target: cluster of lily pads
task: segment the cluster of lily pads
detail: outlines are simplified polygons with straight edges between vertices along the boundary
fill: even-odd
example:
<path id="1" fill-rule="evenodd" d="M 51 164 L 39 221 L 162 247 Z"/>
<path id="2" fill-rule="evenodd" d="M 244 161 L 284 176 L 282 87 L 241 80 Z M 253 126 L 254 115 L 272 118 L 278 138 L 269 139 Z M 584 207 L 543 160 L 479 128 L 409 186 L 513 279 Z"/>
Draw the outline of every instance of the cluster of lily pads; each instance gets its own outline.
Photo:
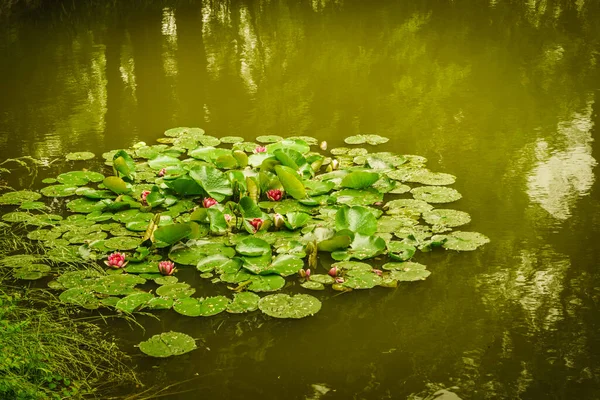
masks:
<path id="1" fill-rule="evenodd" d="M 189 317 L 208 317 L 222 312 L 241 313 L 257 310 L 275 318 L 302 318 L 320 311 L 321 301 L 309 294 L 258 294 L 278 291 L 295 282 L 306 290 L 323 290 L 328 287 L 341 291 L 398 286 L 400 282 L 425 280 L 430 274 L 425 265 L 410 260 L 418 251 L 427 252 L 437 247 L 461 251 L 474 250 L 490 240 L 480 233 L 452 229 L 470 223 L 467 212 L 435 206 L 460 200 L 461 194 L 447 186 L 456 182 L 453 175 L 428 170 L 425 157 L 370 151 L 364 148 L 339 147 L 324 155 L 327 145 L 309 137 L 259 136 L 254 143 L 235 136 L 216 138 L 197 128 L 168 129 L 157 145 L 136 144 L 131 149 L 110 151 L 102 156 L 113 171 L 109 174 L 80 169 L 42 180 L 47 185 L 39 191 L 25 190 L 0 195 L 0 204 L 20 207 L 2 215 L 3 221 L 33 227 L 26 236 L 43 244 L 55 260 L 87 259 L 105 263 L 106 271 L 88 269 L 66 272 L 47 283 L 52 289 L 61 290 L 60 300 L 90 309 L 109 306 L 128 313 L 146 309 L 171 309 Z M 169 332 L 158 335 L 139 345 L 144 353 L 159 357 L 180 354 L 196 347 L 186 334 Z M 233 296 L 192 297 L 196 289 L 176 277 L 177 268 L 196 268 L 201 277 L 230 288 Z M 1 260 L 0 264 L 12 266 L 15 279 L 40 279 L 52 271 L 34 255 L 14 255 Z M 347 138 L 346 143 L 376 145 L 389 140 L 377 135 L 358 135 Z M 95 158 L 93 153 L 82 152 L 67 154 L 68 165 Z M 150 281 L 159 286 L 147 286 Z"/>

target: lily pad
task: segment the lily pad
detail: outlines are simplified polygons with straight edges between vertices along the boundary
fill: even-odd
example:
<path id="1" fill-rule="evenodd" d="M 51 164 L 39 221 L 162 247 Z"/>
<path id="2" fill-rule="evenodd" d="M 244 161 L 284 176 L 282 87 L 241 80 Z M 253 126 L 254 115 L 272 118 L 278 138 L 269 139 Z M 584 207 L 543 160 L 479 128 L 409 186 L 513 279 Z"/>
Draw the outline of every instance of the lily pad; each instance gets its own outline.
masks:
<path id="1" fill-rule="evenodd" d="M 231 196 L 233 193 L 231 182 L 224 173 L 214 167 L 206 166 L 202 166 L 196 167 L 190 170 L 189 174 L 208 195 L 219 202 L 223 201 L 227 196 Z"/>
<path id="2" fill-rule="evenodd" d="M 66 160 L 70 161 L 83 160 L 89 160 L 94 158 L 95 157 L 94 153 L 88 152 L 73 152 L 66 154 Z"/>
<path id="3" fill-rule="evenodd" d="M 58 297 L 64 303 L 77 305 L 90 310 L 96 309 L 100 306 L 98 298 L 96 298 L 92 292 L 88 290 L 79 288 L 73 288 L 65 291 Z"/>
<path id="4" fill-rule="evenodd" d="M 477 232 L 472 232 L 456 231 L 446 235 L 442 235 L 447 239 L 442 246 L 446 249 L 450 250 L 463 251 L 472 251 L 485 244 L 490 242 L 489 238 L 482 234 Z"/>
<path id="5" fill-rule="evenodd" d="M 387 243 L 388 252 L 390 257 L 396 260 L 402 261 L 406 261 L 413 257 L 417 249 L 413 246 L 399 241 L 391 241 Z"/>
<path id="6" fill-rule="evenodd" d="M 47 197 L 66 197 L 75 195 L 78 187 L 73 185 L 61 184 L 56 185 L 48 186 L 41 189 L 40 192 L 43 195 Z"/>
<path id="7" fill-rule="evenodd" d="M 243 292 L 234 294 L 234 298 L 232 302 L 228 304 L 227 312 L 236 314 L 240 313 L 244 313 L 254 311 L 258 309 L 258 303 L 260 298 L 257 294 L 249 292 Z"/>
<path id="8" fill-rule="evenodd" d="M 249 286 L 248 285 L 248 290 L 255 292 L 270 292 L 279 290 L 284 287 L 286 282 L 284 278 L 278 275 L 254 275 L 249 278 L 251 282 Z"/>
<path id="9" fill-rule="evenodd" d="M 271 246 L 264 240 L 253 237 L 248 237 L 239 242 L 236 246 L 236 251 L 242 255 L 251 256 L 260 256 L 271 253 Z"/>
<path id="10" fill-rule="evenodd" d="M 25 202 L 32 202 L 38 200 L 41 196 L 39 193 L 27 190 L 18 191 L 5 193 L 0 196 L 0 205 L 19 205 Z"/>
<path id="11" fill-rule="evenodd" d="M 440 226 L 450 227 L 454 227 L 461 226 L 467 224 L 471 221 L 471 216 L 467 213 L 462 211 L 447 209 L 437 209 L 424 213 L 423 214 L 423 218 L 428 224 Z"/>
<path id="12" fill-rule="evenodd" d="M 357 135 L 348 137 L 344 139 L 344 142 L 348 144 L 364 144 L 366 143 L 371 145 L 375 145 L 387 143 L 389 140 L 388 138 L 377 135 L 368 134 L 366 135 Z"/>
<path id="13" fill-rule="evenodd" d="M 121 299 L 116 303 L 115 308 L 123 312 L 132 313 L 139 310 L 143 309 L 154 296 L 153 294 L 144 292 L 142 293 L 135 293 L 127 296 Z"/>
<path id="14" fill-rule="evenodd" d="M 210 255 L 220 254 L 230 258 L 235 255 L 235 249 L 228 247 L 221 243 L 201 242 L 195 242 L 189 241 L 184 245 L 173 246 L 169 254 L 169 259 L 179 264 L 196 266 L 201 260 Z"/>
<path id="15" fill-rule="evenodd" d="M 332 193 L 332 198 L 338 203 L 347 205 L 351 206 L 358 205 L 371 205 L 375 203 L 383 201 L 383 194 L 375 190 L 371 189 L 364 190 L 348 189 L 344 189 L 339 191 Z"/>
<path id="16" fill-rule="evenodd" d="M 276 135 L 261 135 L 263 136 L 258 136 L 255 140 L 260 143 L 274 143 L 283 140 L 283 137 Z"/>
<path id="17" fill-rule="evenodd" d="M 316 290 L 321 291 L 319 290 L 324 290 L 325 288 L 324 284 L 314 281 L 310 280 L 302 283 L 301 286 L 306 289 L 312 290 Z"/>
<path id="18" fill-rule="evenodd" d="M 141 243 L 141 239 L 139 238 L 128 236 L 117 236 L 106 240 L 103 245 L 110 250 L 131 250 L 137 248 Z"/>
<path id="19" fill-rule="evenodd" d="M 231 144 L 240 143 L 244 142 L 245 139 L 241 137 L 237 136 L 227 136 L 220 138 L 220 139 L 222 143 Z"/>
<path id="20" fill-rule="evenodd" d="M 154 279 L 154 282 L 159 285 L 166 285 L 178 283 L 178 278 L 175 276 L 161 276 L 161 277 Z"/>
<path id="21" fill-rule="evenodd" d="M 173 331 L 155 335 L 148 340 L 140 343 L 139 347 L 142 352 L 150 356 L 161 358 L 180 355 L 187 353 L 197 348 L 195 341 L 193 338 L 185 334 Z"/>
<path id="22" fill-rule="evenodd" d="M 352 270 L 345 274 L 345 280 L 342 284 L 342 286 L 354 289 L 369 289 L 374 287 L 380 284 L 382 280 L 380 276 L 375 273 L 371 271 L 359 270 Z"/>
<path id="23" fill-rule="evenodd" d="M 427 169 L 419 169 L 409 175 L 404 181 L 407 182 L 420 183 L 426 185 L 433 185 L 435 186 L 450 185 L 456 182 L 456 177 L 450 174 L 430 171 Z"/>
<path id="24" fill-rule="evenodd" d="M 316 314 L 321 308 L 321 302 L 316 298 L 312 296 L 304 294 L 299 294 L 292 296 L 284 294 L 267 295 L 259 301 L 258 306 L 263 313 L 276 318 L 293 318 L 295 319 L 302 318 Z"/>
<path id="25" fill-rule="evenodd" d="M 462 196 L 459 192 L 454 189 L 445 187 L 435 186 L 423 186 L 421 187 L 413 188 L 411 192 L 414 198 L 418 200 L 422 200 L 429 203 L 448 203 L 456 201 L 462 198 Z"/>
<path id="26" fill-rule="evenodd" d="M 176 283 L 174 284 L 162 285 L 156 290 L 156 294 L 162 297 L 174 299 L 180 299 L 189 297 L 194 294 L 196 290 L 190 287 L 190 285 L 185 283 Z"/>
<path id="27" fill-rule="evenodd" d="M 399 281 L 414 281 L 423 280 L 427 278 L 431 273 L 430 271 L 426 270 L 424 265 L 417 263 L 410 263 L 402 263 L 404 267 L 400 268 L 395 267 L 390 273 L 389 276 L 392 279 Z"/>
<path id="28" fill-rule="evenodd" d="M 365 171 L 354 171 L 342 178 L 341 185 L 342 187 L 354 189 L 365 189 L 370 187 L 379 180 L 380 176 L 378 173 Z"/>

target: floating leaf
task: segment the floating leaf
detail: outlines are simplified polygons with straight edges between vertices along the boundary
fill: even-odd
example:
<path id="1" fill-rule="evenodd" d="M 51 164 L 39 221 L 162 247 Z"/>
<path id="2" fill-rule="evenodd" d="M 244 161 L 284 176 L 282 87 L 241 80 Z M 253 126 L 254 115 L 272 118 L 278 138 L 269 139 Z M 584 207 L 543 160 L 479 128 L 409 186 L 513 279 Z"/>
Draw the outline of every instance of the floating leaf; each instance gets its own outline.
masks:
<path id="1" fill-rule="evenodd" d="M 316 298 L 312 296 L 304 294 L 298 294 L 293 296 L 282 294 L 264 296 L 259 302 L 259 307 L 262 312 L 270 316 L 277 318 L 302 318 L 316 314 L 321 309 L 321 302 Z"/>
<path id="2" fill-rule="evenodd" d="M 286 214 L 285 224 L 288 229 L 292 230 L 300 228 L 304 226 L 308 223 L 311 218 L 308 214 L 301 212 L 292 212 Z"/>
<path id="3" fill-rule="evenodd" d="M 117 194 L 127 194 L 131 192 L 131 186 L 124 181 L 124 180 L 119 177 L 115 176 L 111 176 L 104 179 L 103 184 L 105 187 Z"/>
<path id="4" fill-rule="evenodd" d="M 354 238 L 348 250 L 342 251 L 336 251 L 331 253 L 332 258 L 335 260 L 349 260 L 352 258 L 362 260 L 375 257 L 381 254 L 385 251 L 386 245 L 385 241 L 378 237 L 364 235 L 356 233 Z"/>
<path id="5" fill-rule="evenodd" d="M 322 283 L 310 280 L 302 283 L 301 286 L 306 289 L 313 290 L 323 290 L 326 288 L 325 287 Z"/>
<path id="6" fill-rule="evenodd" d="M 41 196 L 40 194 L 32 191 L 27 190 L 18 191 L 5 193 L 0 197 L 0 205 L 19 205 L 25 202 L 32 202 L 38 200 Z"/>
<path id="7" fill-rule="evenodd" d="M 235 254 L 235 249 L 228 247 L 221 243 L 201 242 L 188 241 L 185 245 L 173 246 L 169 254 L 169 259 L 179 264 L 196 266 L 201 260 L 209 255 L 220 254 L 232 258 Z"/>
<path id="8" fill-rule="evenodd" d="M 422 200 L 429 203 L 447 203 L 456 201 L 462 198 L 462 196 L 459 192 L 454 189 L 445 187 L 435 186 L 423 186 L 421 187 L 413 188 L 411 192 L 414 198 L 418 200 Z"/>
<path id="9" fill-rule="evenodd" d="M 99 308 L 99 300 L 95 297 L 93 293 L 88 290 L 79 288 L 73 288 L 65 291 L 58 297 L 64 303 L 77 305 L 87 309 L 93 310 Z"/>
<path id="10" fill-rule="evenodd" d="M 465 212 L 456 210 L 446 209 L 436 209 L 429 212 L 423 213 L 423 218 L 428 224 L 449 227 L 455 227 L 464 225 L 470 222 L 471 218 L 469 214 Z"/>
<path id="11" fill-rule="evenodd" d="M 248 237 L 239 242 L 236 246 L 236 251 L 242 255 L 251 256 L 260 256 L 271 253 L 271 246 L 265 241 L 261 239 L 253 237 Z"/>
<path id="12" fill-rule="evenodd" d="M 442 246 L 446 249 L 460 251 L 472 251 L 485 244 L 490 242 L 489 238 L 482 234 L 477 232 L 471 232 L 458 231 L 450 233 L 449 235 L 441 235 L 447 239 Z"/>
<path id="13" fill-rule="evenodd" d="M 175 284 L 162 285 L 156 290 L 156 294 L 162 297 L 174 299 L 180 299 L 189 297 L 195 293 L 195 289 L 190 287 L 190 285 L 185 283 L 173 283 Z"/>
<path id="14" fill-rule="evenodd" d="M 115 304 L 115 308 L 121 311 L 129 313 L 133 313 L 134 311 L 138 311 L 145 307 L 151 299 L 155 297 L 150 293 L 143 293 L 135 293 L 127 296 L 121 299 Z"/>
<path id="15" fill-rule="evenodd" d="M 387 243 L 388 252 L 390 257 L 396 260 L 404 261 L 408 260 L 414 256 L 416 249 L 414 246 L 402 242 L 396 241 L 391 241 Z"/>
<path id="16" fill-rule="evenodd" d="M 430 271 L 426 270 L 424 265 L 417 263 L 402 263 L 404 267 L 400 268 L 395 268 L 390 272 L 389 277 L 392 279 L 399 281 L 414 281 L 423 280 L 427 278 L 431 273 Z"/>
<path id="17" fill-rule="evenodd" d="M 374 172 L 360 171 L 354 171 L 342 178 L 341 185 L 342 187 L 354 189 L 365 189 L 370 187 L 379 180 L 380 175 Z"/>
<path id="18" fill-rule="evenodd" d="M 248 277 L 251 282 L 249 286 L 248 285 L 248 290 L 255 292 L 266 292 L 277 291 L 285 286 L 285 279 L 278 275 L 256 275 Z"/>
<path id="19" fill-rule="evenodd" d="M 66 160 L 70 161 L 83 160 L 89 160 L 94 158 L 95 157 L 94 153 L 88 152 L 72 152 L 66 154 Z"/>
<path id="20" fill-rule="evenodd" d="M 345 143 L 350 144 L 362 144 L 367 143 L 371 145 L 375 145 L 387 143 L 390 139 L 377 135 L 367 134 L 369 135 L 357 135 L 348 137 L 344 139 Z"/>
<path id="21" fill-rule="evenodd" d="M 206 192 L 209 196 L 220 202 L 224 200 L 227 196 L 231 196 L 233 193 L 231 183 L 225 174 L 220 171 L 216 168 L 208 166 L 202 166 L 196 167 L 190 170 L 189 174 Z"/>
<path id="22" fill-rule="evenodd" d="M 77 186 L 60 184 L 58 185 L 54 185 L 45 187 L 40 190 L 41 194 L 47 197 L 66 197 L 71 196 L 76 194 Z"/>
<path id="23" fill-rule="evenodd" d="M 350 189 L 344 189 L 339 191 L 332 193 L 332 198 L 338 203 L 347 205 L 351 206 L 358 205 L 371 205 L 375 203 L 383 201 L 383 194 L 373 189 L 362 190 Z"/>
<path id="24" fill-rule="evenodd" d="M 373 235 L 377 230 L 377 219 L 367 208 L 360 206 L 349 207 L 347 206 L 343 206 L 337 211 L 335 219 L 336 227 L 337 231 L 347 230 L 364 235 Z"/>
<path id="25" fill-rule="evenodd" d="M 342 286 L 354 289 L 369 289 L 374 287 L 378 285 L 382 282 L 382 278 L 376 274 L 372 271 L 358 270 L 349 270 L 345 276 L 345 280 L 342 284 Z"/>
<path id="26" fill-rule="evenodd" d="M 240 143 L 244 142 L 245 139 L 241 137 L 237 136 L 227 136 L 220 138 L 220 139 L 222 143 L 231 144 Z"/>
<path id="27" fill-rule="evenodd" d="M 283 166 L 276 166 L 275 169 L 278 177 L 285 190 L 288 194 L 296 199 L 302 199 L 306 197 L 306 191 L 304 186 L 302 182 L 295 171 L 289 167 Z"/>
<path id="28" fill-rule="evenodd" d="M 258 309 L 258 304 L 260 297 L 254 293 L 248 292 L 243 292 L 234 294 L 234 298 L 232 302 L 228 304 L 227 312 L 232 313 L 242 313 L 254 311 Z"/>
<path id="29" fill-rule="evenodd" d="M 108 239 L 104 242 L 104 246 L 111 250 L 131 250 L 137 248 L 141 243 L 141 239 L 139 238 L 127 236 L 116 236 Z"/>
<path id="30" fill-rule="evenodd" d="M 283 137 L 276 135 L 261 135 L 263 136 L 258 136 L 255 140 L 260 143 L 274 143 L 283 140 Z"/>
<path id="31" fill-rule="evenodd" d="M 172 331 L 153 336 L 148 340 L 140 343 L 139 347 L 142 352 L 150 356 L 161 358 L 180 355 L 187 353 L 197 348 L 193 338 L 185 334 Z"/>
<path id="32" fill-rule="evenodd" d="M 408 175 L 403 181 L 408 182 L 420 183 L 426 185 L 436 185 L 434 186 L 449 185 L 455 183 L 456 177 L 450 174 L 429 171 L 428 169 L 418 169 Z"/>
<path id="33" fill-rule="evenodd" d="M 171 245 L 176 243 L 181 240 L 187 237 L 192 233 L 192 229 L 189 223 L 179 223 L 177 224 L 173 224 L 167 225 L 157 228 L 154 232 L 154 239 L 158 241 L 166 243 Z"/>

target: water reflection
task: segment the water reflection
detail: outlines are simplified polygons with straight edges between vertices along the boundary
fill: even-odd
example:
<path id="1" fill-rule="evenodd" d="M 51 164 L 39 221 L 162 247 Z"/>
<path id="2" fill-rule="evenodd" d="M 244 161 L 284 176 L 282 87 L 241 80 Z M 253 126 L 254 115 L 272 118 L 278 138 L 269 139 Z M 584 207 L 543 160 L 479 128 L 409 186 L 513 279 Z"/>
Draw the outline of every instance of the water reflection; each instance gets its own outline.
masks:
<path id="1" fill-rule="evenodd" d="M 533 202 L 537 203 L 555 218 L 559 220 L 565 220 L 571 216 L 571 211 L 580 197 L 588 194 L 594 182 L 593 168 L 597 165 L 596 161 L 592 156 L 592 109 L 593 101 L 590 101 L 584 111 L 573 113 L 570 119 L 559 123 L 557 129 L 557 134 L 553 136 L 553 140 L 561 143 L 560 148 L 554 148 L 544 139 L 538 139 L 535 150 L 537 163 L 529 175 L 527 192 Z"/>

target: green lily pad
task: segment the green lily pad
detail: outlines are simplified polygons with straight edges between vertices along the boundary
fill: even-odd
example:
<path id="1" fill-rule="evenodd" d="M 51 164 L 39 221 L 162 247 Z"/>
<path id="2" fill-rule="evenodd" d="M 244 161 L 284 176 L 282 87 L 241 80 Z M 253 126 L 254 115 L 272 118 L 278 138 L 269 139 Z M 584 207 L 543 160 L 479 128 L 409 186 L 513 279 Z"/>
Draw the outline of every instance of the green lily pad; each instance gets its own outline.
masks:
<path id="1" fill-rule="evenodd" d="M 285 279 L 278 275 L 253 275 L 248 278 L 251 282 L 247 289 L 254 292 L 270 292 L 279 290 L 285 286 Z"/>
<path id="2" fill-rule="evenodd" d="M 67 207 L 70 211 L 74 212 L 83 213 L 90 213 L 96 211 L 101 211 L 106 208 L 106 204 L 101 201 L 94 200 L 85 198 L 78 198 L 67 203 Z"/>
<path id="3" fill-rule="evenodd" d="M 219 202 L 223 201 L 226 197 L 231 196 L 233 193 L 231 182 L 226 175 L 215 167 L 205 166 L 198 167 L 195 167 L 190 170 L 189 174 L 208 195 Z"/>
<path id="4" fill-rule="evenodd" d="M 293 230 L 300 228 L 306 225 L 310 221 L 311 217 L 310 215 L 302 212 L 291 212 L 286 214 L 285 224 L 288 229 Z"/>
<path id="5" fill-rule="evenodd" d="M 338 261 L 345 260 L 349 260 L 353 258 L 361 260 L 375 257 L 381 254 L 385 251 L 386 245 L 385 241 L 382 238 L 373 236 L 369 236 L 357 233 L 354 238 L 348 249 L 344 251 L 336 251 L 331 253 L 332 258 Z"/>
<path id="6" fill-rule="evenodd" d="M 172 298 L 156 297 L 152 299 L 147 303 L 147 307 L 148 309 L 157 310 L 163 310 L 172 308 L 174 301 Z"/>
<path id="7" fill-rule="evenodd" d="M 36 201 L 35 201 L 25 201 L 20 205 L 19 209 L 26 210 L 45 210 L 49 208 L 42 202 Z"/>
<path id="8" fill-rule="evenodd" d="M 371 145 L 375 145 L 387 143 L 390 139 L 377 135 L 367 134 L 369 135 L 357 135 L 348 137 L 344 139 L 344 142 L 348 144 L 363 144 L 367 143 Z"/>
<path id="9" fill-rule="evenodd" d="M 178 137 L 183 135 L 187 135 L 198 138 L 205 134 L 205 132 L 203 129 L 195 127 L 175 127 L 177 128 L 172 128 L 165 131 L 164 135 L 168 137 Z"/>
<path id="10" fill-rule="evenodd" d="M 158 272 L 158 263 L 150 261 L 144 262 L 129 262 L 125 268 L 125 272 L 132 274 L 154 273 Z"/>
<path id="11" fill-rule="evenodd" d="M 402 261 L 406 261 L 413 257 L 417 249 L 413 246 L 402 242 L 396 241 L 391 241 L 387 243 L 388 252 L 390 257 L 396 260 Z"/>
<path id="12" fill-rule="evenodd" d="M 212 272 L 213 270 L 220 274 L 229 273 L 234 273 L 238 271 L 241 266 L 241 262 L 236 258 L 229 258 L 221 254 L 216 254 L 207 256 L 202 259 L 197 263 L 196 267 L 200 272 L 205 273 Z"/>
<path id="13" fill-rule="evenodd" d="M 346 230 L 365 235 L 373 235 L 377 230 L 377 218 L 367 208 L 360 206 L 349 207 L 347 206 L 343 206 L 337 211 L 335 219 L 336 229 L 338 231 Z"/>
<path id="14" fill-rule="evenodd" d="M 432 210 L 433 206 L 426 202 L 422 200 L 408 199 L 396 199 L 398 200 L 393 200 L 386 203 L 383 208 L 385 209 L 387 214 L 395 215 L 399 215 L 407 217 L 412 217 L 418 219 L 421 214 Z"/>
<path id="15" fill-rule="evenodd" d="M 283 294 L 267 295 L 259 300 L 259 307 L 262 312 L 270 316 L 277 318 L 292 318 L 296 319 L 311 316 L 317 313 L 321 308 L 321 302 L 316 298 L 312 296 L 304 294 L 299 294 L 292 296 Z"/>
<path id="16" fill-rule="evenodd" d="M 424 265 L 417 263 L 402 263 L 404 267 L 400 268 L 395 268 L 390 272 L 389 277 L 392 279 L 399 281 L 414 281 L 423 280 L 427 278 L 431 273 L 430 271 L 426 270 Z"/>
<path id="17" fill-rule="evenodd" d="M 258 309 L 258 303 L 260 298 L 257 294 L 249 292 L 243 292 L 234 294 L 234 298 L 232 302 L 228 304 L 227 312 L 236 314 L 249 312 L 254 311 Z"/>
<path id="18" fill-rule="evenodd" d="M 343 262 L 338 262 L 331 265 L 332 267 L 336 267 L 336 268 L 348 271 L 372 271 L 373 267 L 370 265 L 366 263 L 354 261 L 341 261 Z"/>
<path id="19" fill-rule="evenodd" d="M 100 307 L 99 301 L 91 291 L 85 289 L 77 288 L 72 288 L 62 292 L 59 298 L 64 303 L 77 305 L 90 310 L 96 309 Z"/>
<path id="20" fill-rule="evenodd" d="M 104 246 L 111 250 L 131 250 L 137 248 L 141 243 L 141 239 L 136 237 L 126 236 L 117 236 L 109 239 L 104 242 Z"/>
<path id="21" fill-rule="evenodd" d="M 345 280 L 341 285 L 348 288 L 357 289 L 369 289 L 374 287 L 378 285 L 382 282 L 382 278 L 378 275 L 372 271 L 356 270 L 352 270 L 347 272 L 345 276 Z"/>
<path id="22" fill-rule="evenodd" d="M 331 193 L 332 198 L 338 203 L 347 205 L 351 206 L 358 205 L 370 205 L 379 202 L 383 201 L 383 194 L 375 190 L 371 189 L 364 190 L 348 189 L 344 189 L 339 191 Z"/>
<path id="23" fill-rule="evenodd" d="M 13 276 L 15 279 L 28 280 L 36 280 L 41 278 L 47 275 L 51 271 L 51 267 L 47 265 L 41 264 L 32 264 L 30 265 L 24 266 L 13 269 Z"/>
<path id="24" fill-rule="evenodd" d="M 43 195 L 47 197 L 65 197 L 72 196 L 76 194 L 77 186 L 62 184 L 47 186 L 41 189 L 40 192 Z"/>
<path id="25" fill-rule="evenodd" d="M 176 299 L 180 299 L 189 297 L 194 294 L 196 290 L 190 287 L 190 285 L 185 283 L 173 283 L 175 284 L 162 285 L 156 290 L 156 294 L 162 297 Z"/>
<path id="26" fill-rule="evenodd" d="M 10 212 L 12 213 L 7 213 L 2 216 L 2 220 L 7 222 L 16 223 L 28 223 L 31 219 L 33 217 L 31 214 L 24 212 Z"/>
<path id="27" fill-rule="evenodd" d="M 0 196 L 0 205 L 19 205 L 25 202 L 33 202 L 39 199 L 41 196 L 39 193 L 27 190 L 18 191 L 5 193 Z"/>
<path id="28" fill-rule="evenodd" d="M 310 281 L 315 282 L 317 282 L 326 285 L 330 285 L 334 283 L 335 282 L 334 278 L 329 275 L 321 274 L 314 274 L 310 276 Z"/>
<path id="29" fill-rule="evenodd" d="M 341 182 L 341 186 L 346 188 L 357 189 L 365 189 L 370 187 L 379 180 L 380 176 L 378 173 L 365 171 L 354 171 L 343 177 Z"/>
<path id="30" fill-rule="evenodd" d="M 429 203 L 448 203 L 456 201 L 462 198 L 462 196 L 459 192 L 454 189 L 445 187 L 435 186 L 423 186 L 421 187 L 413 188 L 411 192 L 414 198 L 418 200 L 422 200 Z"/>
<path id="31" fill-rule="evenodd" d="M 408 175 L 406 179 L 404 179 L 405 182 L 422 183 L 420 184 L 437 186 L 448 185 L 455 183 L 456 177 L 450 174 L 437 172 L 433 172 L 426 169 L 419 169 Z"/>
<path id="32" fill-rule="evenodd" d="M 39 230 L 32 231 L 27 234 L 28 239 L 33 240 L 38 240 L 43 241 L 52 240 L 57 238 L 61 236 L 61 232 L 52 230 L 41 229 L 37 229 Z"/>
<path id="33" fill-rule="evenodd" d="M 243 255 L 255 257 L 260 256 L 271 253 L 271 246 L 265 241 L 261 239 L 253 237 L 248 237 L 239 242 L 236 246 L 236 251 Z"/>
<path id="34" fill-rule="evenodd" d="M 241 137 L 237 136 L 227 136 L 220 138 L 221 142 L 222 143 L 231 144 L 240 143 L 244 142 L 245 139 Z"/>
<path id="35" fill-rule="evenodd" d="M 482 234 L 477 232 L 472 232 L 456 231 L 446 235 L 441 235 L 447 239 L 442 246 L 446 249 L 450 250 L 463 251 L 472 251 L 485 244 L 490 242 L 489 238 Z"/>
<path id="36" fill-rule="evenodd" d="M 301 286 L 306 289 L 312 290 L 316 290 L 321 291 L 319 290 L 324 290 L 325 288 L 324 284 L 314 281 L 310 280 L 302 283 Z"/>
<path id="37" fill-rule="evenodd" d="M 306 197 L 306 190 L 301 180 L 296 172 L 292 168 L 285 166 L 281 165 L 275 167 L 275 170 L 279 179 L 285 190 L 285 192 L 297 200 L 302 199 Z"/>
<path id="38" fill-rule="evenodd" d="M 261 135 L 263 136 L 258 136 L 255 140 L 260 143 L 274 143 L 283 140 L 283 137 L 276 135 Z"/>
<path id="39" fill-rule="evenodd" d="M 154 279 L 154 282 L 159 285 L 168 285 L 178 283 L 178 278 L 175 276 L 161 276 L 161 277 Z"/>
<path id="40" fill-rule="evenodd" d="M 153 336 L 148 340 L 140 343 L 139 346 L 140 350 L 147 355 L 154 357 L 163 358 L 185 354 L 197 348 L 193 338 L 185 334 L 172 331 Z"/>
<path id="41" fill-rule="evenodd" d="M 196 266 L 201 260 L 210 255 L 221 254 L 230 258 L 235 256 L 235 249 L 228 247 L 221 243 L 201 242 L 195 242 L 189 241 L 184 245 L 173 246 L 169 254 L 169 259 L 179 264 Z"/>
<path id="42" fill-rule="evenodd" d="M 170 245 L 174 244 L 183 239 L 189 236 L 192 232 L 192 228 L 190 224 L 184 223 L 177 223 L 158 227 L 154 233 L 154 239 L 158 241 L 166 243 Z"/>
<path id="43" fill-rule="evenodd" d="M 146 280 L 135 275 L 122 274 L 120 275 L 109 275 L 98 278 L 94 284 L 89 288 L 100 294 L 115 295 L 127 295 L 135 292 L 134 286 L 144 284 Z"/>
<path id="44" fill-rule="evenodd" d="M 402 269 L 407 268 L 410 270 L 422 270 L 426 269 L 426 266 L 422 264 L 410 261 L 405 261 L 407 262 L 392 262 L 386 263 L 382 265 L 382 269 L 387 270 L 404 270 Z"/>
<path id="45" fill-rule="evenodd" d="M 447 209 L 436 209 L 422 214 L 423 219 L 429 224 L 438 226 L 453 227 L 461 226 L 467 224 L 471 221 L 471 216 L 467 213 L 462 211 Z"/>
<path id="46" fill-rule="evenodd" d="M 88 152 L 72 152 L 66 154 L 66 160 L 70 161 L 83 160 L 89 160 L 94 158 L 95 157 L 94 153 Z"/>
<path id="47" fill-rule="evenodd" d="M 143 309 L 154 296 L 153 294 L 149 293 L 141 292 L 143 293 L 137 293 L 131 294 L 121 299 L 115 304 L 115 308 L 121 311 L 128 313 L 132 313 L 139 310 Z"/>

